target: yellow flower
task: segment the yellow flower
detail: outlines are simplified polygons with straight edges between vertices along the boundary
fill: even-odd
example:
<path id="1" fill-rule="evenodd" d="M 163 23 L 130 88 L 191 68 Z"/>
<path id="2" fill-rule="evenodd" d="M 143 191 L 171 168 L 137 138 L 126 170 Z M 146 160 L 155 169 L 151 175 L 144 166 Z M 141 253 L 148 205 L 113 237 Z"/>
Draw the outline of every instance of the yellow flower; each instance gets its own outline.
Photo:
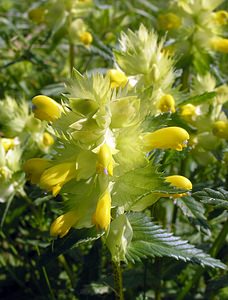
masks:
<path id="1" fill-rule="evenodd" d="M 79 37 L 81 42 L 85 45 L 87 46 L 91 44 L 93 40 L 93 37 L 90 32 L 84 31 L 86 32 L 81 33 Z"/>
<path id="2" fill-rule="evenodd" d="M 74 211 L 70 211 L 60 216 L 51 224 L 50 231 L 50 235 L 54 237 L 59 236 L 60 236 L 60 238 L 64 237 L 69 231 L 77 222 L 78 220 L 77 213 Z"/>
<path id="3" fill-rule="evenodd" d="M 123 87 L 127 84 L 128 80 L 128 79 L 124 72 L 123 72 L 119 70 L 114 69 L 110 69 L 107 73 L 108 77 L 109 76 L 111 83 L 111 88 Z"/>
<path id="4" fill-rule="evenodd" d="M 51 167 L 44 171 L 40 178 L 40 187 L 49 191 L 52 191 L 53 196 L 57 195 L 61 189 L 63 185 L 75 177 L 76 177 L 76 162 L 67 162 L 61 163 Z"/>
<path id="5" fill-rule="evenodd" d="M 221 121 L 223 120 L 214 122 L 212 131 L 214 135 L 221 138 L 228 139 L 228 122 L 226 121 Z"/>
<path id="6" fill-rule="evenodd" d="M 97 173 L 104 173 L 107 175 L 113 176 L 113 161 L 112 154 L 110 148 L 107 144 L 103 144 L 100 148 L 98 154 L 97 161 L 97 165 L 96 170 L 97 168 Z"/>
<path id="7" fill-rule="evenodd" d="M 26 173 L 28 178 L 28 180 L 30 180 L 32 184 L 36 184 L 39 183 L 41 175 L 47 168 L 51 166 L 51 164 L 48 160 L 41 158 L 33 158 L 26 161 L 23 167 L 23 169 Z"/>
<path id="8" fill-rule="evenodd" d="M 48 132 L 44 132 L 43 137 L 43 142 L 44 146 L 49 147 L 54 144 L 54 139 Z"/>
<path id="9" fill-rule="evenodd" d="M 158 23 L 160 28 L 164 30 L 168 30 L 175 29 L 179 28 L 181 24 L 181 18 L 175 14 L 170 12 L 171 13 L 162 14 L 158 16 Z"/>
<path id="10" fill-rule="evenodd" d="M 170 112 L 174 113 L 175 111 L 175 101 L 173 97 L 171 96 L 173 95 L 165 94 L 167 95 L 163 95 L 160 99 L 158 103 L 158 109 L 162 112 Z"/>
<path id="11" fill-rule="evenodd" d="M 213 15 L 215 22 L 219 24 L 220 25 L 226 25 L 228 21 L 228 12 L 224 10 L 219 10 L 221 11 L 218 11 L 214 13 L 213 14 Z"/>
<path id="12" fill-rule="evenodd" d="M 6 153 L 9 149 L 10 149 L 14 148 L 17 144 L 17 143 L 14 138 L 1 138 L 0 141 Z"/>
<path id="13" fill-rule="evenodd" d="M 34 8 L 29 11 L 28 14 L 29 19 L 33 21 L 35 23 L 39 24 L 43 22 L 44 20 L 45 10 L 41 7 L 36 7 L 38 8 Z"/>
<path id="14" fill-rule="evenodd" d="M 187 105 L 183 105 L 180 110 L 180 114 L 184 120 L 188 121 L 186 122 L 190 122 L 194 121 L 197 115 L 196 111 L 197 107 L 191 104 L 185 104 Z"/>
<path id="15" fill-rule="evenodd" d="M 147 151 L 151 151 L 151 150 L 156 148 L 161 149 L 174 149 L 178 151 L 182 151 L 185 146 L 186 148 L 189 137 L 189 136 L 188 132 L 184 129 L 179 127 L 168 127 L 160 129 L 159 129 L 151 133 L 149 133 L 145 134 L 143 138 L 144 146 L 144 150 Z"/>
<path id="16" fill-rule="evenodd" d="M 213 50 L 224 53 L 228 53 L 228 39 L 217 37 L 212 39 L 211 40 L 211 46 Z"/>
<path id="17" fill-rule="evenodd" d="M 35 106 L 33 110 L 35 118 L 37 118 L 41 120 L 51 121 L 52 122 L 56 120 L 61 117 L 62 107 L 58 103 L 49 97 L 42 95 L 37 95 L 39 96 L 35 96 L 32 100 L 32 102 L 34 105 Z"/>
<path id="18" fill-rule="evenodd" d="M 111 197 L 109 192 L 107 190 L 99 199 L 97 205 L 95 213 L 93 215 L 92 222 L 99 228 L 107 230 L 109 226 L 111 219 Z"/>
<path id="19" fill-rule="evenodd" d="M 171 186 L 181 189 L 188 190 L 188 191 L 192 189 L 192 185 L 191 181 L 187 178 L 183 176 L 177 175 L 174 175 L 166 177 L 165 181 L 169 183 L 170 183 Z M 186 195 L 186 193 L 182 193 L 178 194 L 163 194 L 162 197 L 173 197 L 177 198 L 182 197 Z"/>

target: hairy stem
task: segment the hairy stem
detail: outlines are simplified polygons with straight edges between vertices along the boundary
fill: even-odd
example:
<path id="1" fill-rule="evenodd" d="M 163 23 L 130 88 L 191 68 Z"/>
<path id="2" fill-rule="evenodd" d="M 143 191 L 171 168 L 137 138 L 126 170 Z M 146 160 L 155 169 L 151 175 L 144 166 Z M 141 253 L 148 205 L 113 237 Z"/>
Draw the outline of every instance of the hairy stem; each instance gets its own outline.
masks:
<path id="1" fill-rule="evenodd" d="M 116 296 L 116 300 L 124 300 L 123 288 L 122 275 L 121 267 L 119 262 L 114 262 L 113 260 L 113 271 L 114 281 L 114 285 Z"/>

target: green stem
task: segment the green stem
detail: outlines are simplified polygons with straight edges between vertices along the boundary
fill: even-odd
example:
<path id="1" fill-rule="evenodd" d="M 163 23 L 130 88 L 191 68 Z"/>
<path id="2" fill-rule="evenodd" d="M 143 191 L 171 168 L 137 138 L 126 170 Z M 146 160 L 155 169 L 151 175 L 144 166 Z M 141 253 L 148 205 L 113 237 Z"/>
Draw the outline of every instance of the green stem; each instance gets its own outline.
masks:
<path id="1" fill-rule="evenodd" d="M 65 255 L 59 255 L 58 259 L 59 261 L 63 266 L 64 267 L 69 278 L 71 283 L 71 286 L 74 287 L 74 277 L 72 272 L 69 266 L 69 265 L 66 260 L 64 256 Z"/>
<path id="2" fill-rule="evenodd" d="M 187 89 L 189 86 L 189 77 L 190 73 L 189 66 L 186 66 L 186 67 L 183 71 L 181 82 L 182 82 L 181 90 L 187 90 Z"/>
<path id="3" fill-rule="evenodd" d="M 228 219 L 224 224 L 222 229 L 214 242 L 210 250 L 210 253 L 212 257 L 216 257 L 216 256 L 220 250 L 224 243 L 226 239 L 226 237 L 228 233 Z"/>
<path id="4" fill-rule="evenodd" d="M 116 300 L 124 300 L 123 288 L 122 275 L 121 267 L 119 262 L 114 262 L 113 260 L 113 271 L 114 281 L 114 285 L 116 296 Z"/>
<path id="5" fill-rule="evenodd" d="M 72 71 L 74 67 L 74 44 L 70 42 L 69 45 L 69 67 L 70 75 L 72 75 Z"/>

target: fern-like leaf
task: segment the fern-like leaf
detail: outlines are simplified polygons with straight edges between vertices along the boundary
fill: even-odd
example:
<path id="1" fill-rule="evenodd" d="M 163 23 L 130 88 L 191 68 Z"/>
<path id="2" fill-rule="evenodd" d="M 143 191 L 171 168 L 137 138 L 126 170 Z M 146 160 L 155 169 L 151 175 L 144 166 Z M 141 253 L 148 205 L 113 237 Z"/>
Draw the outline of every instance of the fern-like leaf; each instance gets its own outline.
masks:
<path id="1" fill-rule="evenodd" d="M 165 256 L 172 257 L 186 261 L 199 264 L 202 266 L 218 267 L 223 269 L 227 268 L 223 263 L 218 260 L 211 257 L 207 254 L 191 245 L 186 241 L 174 236 L 170 233 L 164 230 L 159 226 L 150 221 L 148 217 L 141 213 L 129 213 L 128 218 L 133 230 L 133 236 L 132 240 L 128 246 L 127 250 L 126 255 L 127 260 L 134 262 L 135 261 L 141 261 L 142 258 L 149 257 L 153 257 L 157 256 L 161 257 Z"/>
<path id="2" fill-rule="evenodd" d="M 212 205 L 216 208 L 221 208 L 228 209 L 228 191 L 225 190 L 219 187 L 217 191 L 209 188 L 205 188 L 203 191 L 195 192 L 192 196 L 203 203 Z"/>

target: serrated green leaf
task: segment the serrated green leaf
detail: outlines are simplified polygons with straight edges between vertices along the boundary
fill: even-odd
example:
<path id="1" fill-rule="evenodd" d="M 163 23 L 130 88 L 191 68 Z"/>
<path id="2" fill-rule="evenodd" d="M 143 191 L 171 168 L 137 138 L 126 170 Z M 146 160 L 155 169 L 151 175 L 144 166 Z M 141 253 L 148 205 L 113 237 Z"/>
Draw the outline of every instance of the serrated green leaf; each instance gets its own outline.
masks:
<path id="1" fill-rule="evenodd" d="M 152 164 L 148 164 L 146 167 L 135 169 L 126 173 L 123 175 L 115 178 L 115 182 L 112 193 L 112 201 L 113 205 L 124 206 L 126 210 L 130 210 L 134 207 L 135 208 L 137 203 L 144 206 L 143 202 L 143 198 L 148 196 L 152 194 L 161 193 L 174 193 L 178 191 L 176 190 L 165 183 L 161 173 L 160 174 Z M 154 200 L 158 200 L 157 195 L 153 195 L 157 198 Z M 153 204 L 153 199 L 151 199 L 151 204 Z"/>
<path id="2" fill-rule="evenodd" d="M 141 213 L 129 213 L 127 216 L 133 230 L 133 237 L 127 249 L 126 256 L 127 260 L 134 262 L 135 261 L 141 261 L 142 258 L 159 256 L 160 257 L 166 256 L 175 258 L 190 262 L 199 264 L 202 266 L 218 267 L 224 269 L 227 267 L 223 263 L 218 260 L 211 257 L 200 249 L 195 248 L 195 247 L 184 240 L 182 240 L 178 237 L 173 236 L 173 234 L 168 232 L 164 230 L 159 226 L 150 221 L 148 217 Z"/>
<path id="3" fill-rule="evenodd" d="M 185 197 L 179 198 L 176 202 L 177 206 L 180 207 L 180 208 L 184 215 L 186 215 L 192 224 L 193 223 L 200 230 L 206 234 L 210 234 L 210 231 L 209 226 L 208 226 L 206 217 L 204 215 L 205 210 L 201 203 L 197 201 L 192 197 L 188 196 L 189 197 Z"/>
<path id="4" fill-rule="evenodd" d="M 208 204 L 215 206 L 215 208 L 221 208 L 228 209 L 228 191 L 225 190 L 219 187 L 217 191 L 209 188 L 205 188 L 203 191 L 195 192 L 192 196 L 203 203 Z"/>
<path id="5" fill-rule="evenodd" d="M 41 256 L 39 261 L 40 265 L 45 265 L 60 255 L 82 243 L 91 242 L 98 239 L 99 238 L 105 233 L 103 232 L 98 232 L 95 227 L 91 227 L 93 228 L 86 228 L 77 230 L 73 229 L 63 238 L 59 238 L 53 242 L 50 246 L 48 246 L 44 254 L 42 255 Z"/>

